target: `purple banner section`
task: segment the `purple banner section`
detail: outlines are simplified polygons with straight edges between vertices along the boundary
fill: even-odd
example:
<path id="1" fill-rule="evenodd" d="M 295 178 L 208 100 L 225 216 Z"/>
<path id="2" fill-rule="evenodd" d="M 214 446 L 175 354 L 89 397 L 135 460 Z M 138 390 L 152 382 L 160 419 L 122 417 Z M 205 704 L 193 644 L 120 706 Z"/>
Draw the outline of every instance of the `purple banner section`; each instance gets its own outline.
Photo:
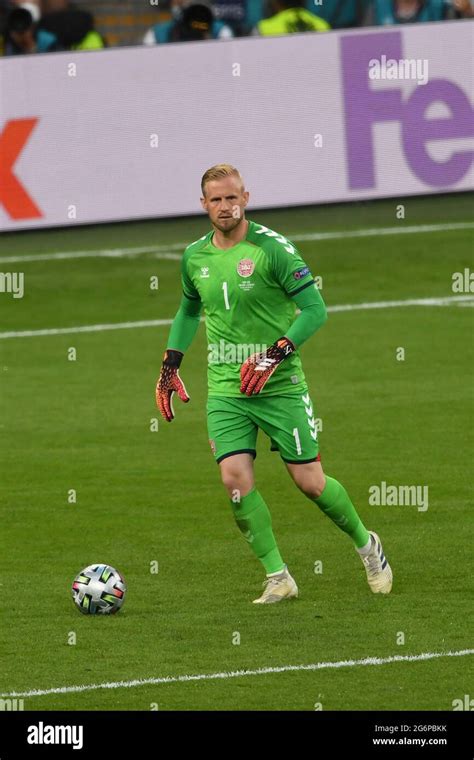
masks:
<path id="1" fill-rule="evenodd" d="M 392 79 L 383 87 L 375 88 L 369 76 L 369 63 L 376 60 L 404 61 L 403 40 L 402 31 L 386 32 L 346 36 L 341 39 L 342 78 L 344 103 L 348 185 L 351 190 L 377 188 L 377 158 L 374 142 L 374 125 L 383 122 L 396 122 L 400 124 L 404 156 L 412 172 L 423 182 L 433 188 L 448 188 L 463 179 L 472 166 L 474 151 L 462 149 L 452 150 L 450 157 L 444 160 L 434 160 L 427 151 L 427 141 L 474 137 L 474 122 L 473 113 L 466 91 L 456 82 L 441 78 L 429 79 L 426 84 L 415 84 L 411 95 L 404 98 L 401 85 Z M 427 119 L 427 112 L 434 103 L 443 103 L 449 113 L 448 117 Z M 470 82 L 466 76 L 466 86 Z"/>

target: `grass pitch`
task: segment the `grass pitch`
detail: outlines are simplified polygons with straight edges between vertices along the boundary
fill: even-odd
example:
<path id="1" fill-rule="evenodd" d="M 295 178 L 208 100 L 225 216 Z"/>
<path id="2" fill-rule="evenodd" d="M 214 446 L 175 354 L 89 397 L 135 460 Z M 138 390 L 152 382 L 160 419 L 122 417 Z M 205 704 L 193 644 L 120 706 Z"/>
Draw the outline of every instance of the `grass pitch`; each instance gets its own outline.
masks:
<path id="1" fill-rule="evenodd" d="M 176 420 L 153 431 L 154 387 L 170 326 L 164 326 L 0 339 L 2 446 L 1 674 L 0 693 L 235 671 L 464 650 L 473 646 L 468 622 L 472 572 L 468 565 L 472 542 L 473 302 L 448 304 L 337 311 L 301 351 L 316 416 L 322 418 L 321 448 L 325 470 L 345 484 L 366 525 L 378 531 L 394 571 L 394 590 L 388 598 L 371 595 L 360 560 L 348 540 L 295 487 L 261 431 L 256 462 L 257 485 L 269 505 L 280 549 L 301 589 L 299 600 L 266 607 L 251 605 L 265 577 L 234 524 L 208 443 L 206 427 L 206 342 L 203 324 L 180 370 L 192 400 L 186 407 L 175 397 Z M 468 656 L 376 665 L 288 671 L 24 697 L 24 709 L 295 710 L 451 710 L 453 701 L 470 693 Z M 1 332 L 172 319 L 180 301 L 179 262 L 149 254 L 0 263 L 2 271 L 24 271 L 25 298 L 0 293 Z M 452 297 L 452 274 L 474 266 L 471 229 L 295 241 L 314 274 L 323 276 L 323 293 L 327 306 Z M 406 200 L 404 221 L 396 218 L 397 201 L 248 213 L 248 217 L 293 238 L 306 233 L 469 222 L 472 199 L 466 195 Z M 205 217 L 3 235 L 2 257 L 157 246 L 163 249 L 196 239 L 209 229 Z M 128 595 L 121 613 L 111 618 L 81 617 L 72 604 L 69 587 L 77 571 L 99 560 L 117 567 L 127 579 Z M 383 483 L 429 487 L 429 507 L 369 505 L 369 487 Z M 150 290 L 150 277 L 159 276 L 159 290 Z"/>

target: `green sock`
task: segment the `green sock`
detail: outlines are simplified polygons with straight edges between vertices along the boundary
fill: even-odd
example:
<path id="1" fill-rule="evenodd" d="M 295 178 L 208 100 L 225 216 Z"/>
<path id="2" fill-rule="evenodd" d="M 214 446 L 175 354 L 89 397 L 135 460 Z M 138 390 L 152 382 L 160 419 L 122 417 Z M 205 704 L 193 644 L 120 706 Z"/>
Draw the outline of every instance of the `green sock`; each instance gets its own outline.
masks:
<path id="1" fill-rule="evenodd" d="M 344 487 L 337 480 L 326 476 L 326 485 L 321 495 L 317 499 L 312 499 L 325 514 L 340 528 L 352 538 L 357 548 L 365 546 L 370 540 L 370 536 L 362 522 Z"/>
<path id="2" fill-rule="evenodd" d="M 240 502 L 235 503 L 232 499 L 230 501 L 237 525 L 257 558 L 262 562 L 267 574 L 278 572 L 284 568 L 285 564 L 278 549 L 273 533 L 270 513 L 264 500 L 255 487 L 246 495 L 240 498 Z"/>

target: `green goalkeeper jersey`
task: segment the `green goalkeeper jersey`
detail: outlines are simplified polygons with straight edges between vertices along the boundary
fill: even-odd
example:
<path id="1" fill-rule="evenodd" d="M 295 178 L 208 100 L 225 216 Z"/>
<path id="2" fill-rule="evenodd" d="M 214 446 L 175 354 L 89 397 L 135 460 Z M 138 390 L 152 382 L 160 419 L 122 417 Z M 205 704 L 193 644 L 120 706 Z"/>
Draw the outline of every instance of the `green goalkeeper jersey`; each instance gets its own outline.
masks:
<path id="1" fill-rule="evenodd" d="M 316 287 L 311 273 L 296 247 L 288 239 L 260 224 L 250 221 L 245 239 L 228 249 L 219 249 L 212 244 L 213 230 L 187 247 L 183 255 L 181 271 L 183 292 L 188 299 L 201 301 L 205 310 L 208 348 L 208 396 L 213 396 L 246 398 L 240 391 L 240 366 L 252 354 L 264 350 L 286 333 L 296 316 L 296 305 L 291 297 L 306 287 Z M 264 386 L 259 395 L 295 394 L 304 392 L 307 386 L 299 354 L 296 350 L 277 369 Z"/>

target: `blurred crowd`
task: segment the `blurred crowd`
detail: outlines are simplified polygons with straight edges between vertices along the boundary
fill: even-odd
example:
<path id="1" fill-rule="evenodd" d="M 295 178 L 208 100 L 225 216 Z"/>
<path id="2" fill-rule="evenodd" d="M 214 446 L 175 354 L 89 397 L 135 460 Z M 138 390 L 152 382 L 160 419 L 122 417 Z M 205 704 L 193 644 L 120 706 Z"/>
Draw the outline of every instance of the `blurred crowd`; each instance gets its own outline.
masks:
<path id="1" fill-rule="evenodd" d="M 222 40 L 250 35 L 265 36 L 307 32 L 317 33 L 335 29 L 363 26 L 391 25 L 468 18 L 474 16 L 474 0 L 215 0 L 211 3 L 206 0 L 125 0 L 113 3 L 106 0 L 84 0 L 77 3 L 70 0 L 0 0 L 0 55 L 13 55 L 71 50 L 94 50 L 126 44 L 140 44 L 149 45 L 213 39 Z M 128 24 L 129 32 L 127 36 L 107 32 L 114 27 L 114 18 Z M 148 27 L 143 26 L 151 20 Z"/>

